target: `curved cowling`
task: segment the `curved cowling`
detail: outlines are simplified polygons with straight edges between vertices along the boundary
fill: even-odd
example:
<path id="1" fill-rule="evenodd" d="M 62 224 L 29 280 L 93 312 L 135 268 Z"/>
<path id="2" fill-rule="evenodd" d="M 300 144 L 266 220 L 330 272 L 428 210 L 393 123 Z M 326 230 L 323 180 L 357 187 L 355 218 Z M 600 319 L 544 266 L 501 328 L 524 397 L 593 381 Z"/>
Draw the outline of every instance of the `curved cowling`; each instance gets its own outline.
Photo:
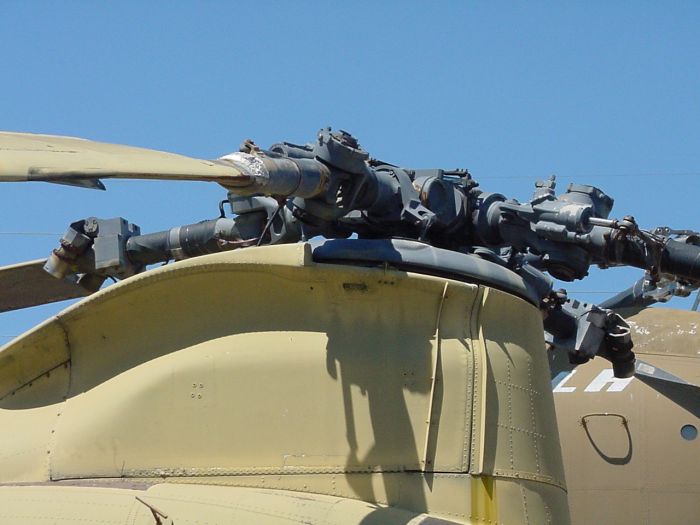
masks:
<path id="1" fill-rule="evenodd" d="M 247 249 L 191 259 L 129 278 L 80 302 L 0 350 L 0 484 L 48 482 L 94 484 L 116 479 L 153 484 L 153 479 L 306 492 L 377 503 L 460 523 L 568 523 L 559 444 L 538 309 L 520 298 L 486 286 L 388 269 L 314 263 L 309 244 Z"/>
<path id="2" fill-rule="evenodd" d="M 359 264 L 381 264 L 408 271 L 417 271 L 423 274 L 438 275 L 475 283 L 483 283 L 523 298 L 535 305 L 539 305 L 542 299 L 552 288 L 545 283 L 546 293 L 542 287 L 537 287 L 506 267 L 499 265 L 473 254 L 467 254 L 434 247 L 428 244 L 408 239 L 317 239 L 310 242 L 313 249 L 314 261 L 325 262 Z"/>

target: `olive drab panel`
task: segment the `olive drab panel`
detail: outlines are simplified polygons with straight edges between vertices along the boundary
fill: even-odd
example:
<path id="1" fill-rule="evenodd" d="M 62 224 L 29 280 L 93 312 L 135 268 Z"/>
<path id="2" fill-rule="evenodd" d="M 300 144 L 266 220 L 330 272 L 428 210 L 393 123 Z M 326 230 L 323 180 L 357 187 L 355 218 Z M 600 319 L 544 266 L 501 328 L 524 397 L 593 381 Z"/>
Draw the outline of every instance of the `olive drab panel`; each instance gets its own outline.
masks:
<path id="1" fill-rule="evenodd" d="M 634 339 L 637 358 L 648 366 L 657 367 L 690 384 L 680 384 L 638 376 L 625 379 L 614 379 L 609 362 L 598 358 L 588 365 L 573 368 L 563 355 L 552 355 L 553 388 L 568 484 L 572 521 L 581 525 L 598 522 L 622 524 L 695 523 L 700 515 L 700 439 L 683 429 L 700 428 L 700 394 L 696 385 L 700 384 L 699 345 L 697 337 L 700 315 L 696 312 L 657 308 L 648 308 L 628 318 Z"/>

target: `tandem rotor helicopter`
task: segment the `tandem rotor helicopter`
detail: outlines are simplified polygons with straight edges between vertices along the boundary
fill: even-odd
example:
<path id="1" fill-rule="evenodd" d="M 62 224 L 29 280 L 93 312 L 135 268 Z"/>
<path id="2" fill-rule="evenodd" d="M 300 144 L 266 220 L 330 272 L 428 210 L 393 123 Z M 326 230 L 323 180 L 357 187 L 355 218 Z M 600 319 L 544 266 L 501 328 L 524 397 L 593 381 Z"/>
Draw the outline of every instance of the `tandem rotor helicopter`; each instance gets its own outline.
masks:
<path id="1" fill-rule="evenodd" d="M 480 187 L 466 170 L 408 169 L 370 157 L 351 134 L 325 128 L 308 144 L 278 143 L 265 150 L 247 140 L 238 151 L 212 161 L 49 134 L 0 133 L 0 182 L 43 181 L 104 190 L 103 180 L 113 178 L 216 182 L 227 192 L 218 218 L 147 234 L 126 218 L 83 218 L 72 223 L 49 258 L 0 268 L 0 312 L 73 298 L 81 300 L 0 348 L 0 523 L 99 522 L 134 524 L 194 523 L 319 524 L 443 524 L 690 523 L 699 515 L 698 455 L 697 313 L 643 309 L 653 302 L 695 290 L 700 282 L 700 240 L 694 232 L 641 228 L 633 217 L 610 218 L 614 199 L 592 186 L 573 184 L 557 196 L 554 180 L 537 182 L 532 200 L 524 203 Z M 637 266 L 646 277 L 627 292 L 598 306 L 571 298 L 552 281 L 584 279 L 590 266 Z"/>

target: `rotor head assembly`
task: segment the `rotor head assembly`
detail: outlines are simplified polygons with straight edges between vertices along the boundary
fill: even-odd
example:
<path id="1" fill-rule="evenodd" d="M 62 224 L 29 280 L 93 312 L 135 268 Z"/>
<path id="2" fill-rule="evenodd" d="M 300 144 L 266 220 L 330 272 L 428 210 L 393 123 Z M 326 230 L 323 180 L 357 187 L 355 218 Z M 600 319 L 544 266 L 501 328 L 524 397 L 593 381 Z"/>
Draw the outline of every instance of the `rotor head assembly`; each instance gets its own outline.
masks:
<path id="1" fill-rule="evenodd" d="M 555 178 L 537 182 L 531 200 L 523 202 L 481 189 L 466 169 L 410 169 L 374 159 L 349 132 L 324 127 L 308 145 L 280 142 L 264 150 L 248 139 L 238 151 L 210 161 L 136 148 L 95 143 L 72 138 L 0 133 L 0 144 L 12 144 L 1 155 L 12 157 L 0 165 L 0 181 L 45 181 L 103 189 L 102 178 L 129 178 L 216 182 L 225 188 L 233 216 L 226 217 L 222 205 L 218 218 L 142 235 L 139 227 L 122 218 L 102 219 L 92 217 L 72 223 L 43 267 L 57 279 L 75 278 L 87 291 L 97 290 L 106 278 L 123 279 L 145 270 L 148 265 L 235 249 L 324 238 L 328 240 L 351 239 L 342 249 L 367 265 L 368 245 L 357 242 L 400 240 L 437 249 L 422 263 L 444 273 L 459 272 L 460 261 L 487 261 L 525 283 L 527 299 L 542 311 L 550 345 L 568 351 L 572 361 L 583 362 L 597 355 L 610 359 L 617 375 L 632 374 L 631 340 L 624 320 L 607 308 L 569 300 L 564 292 L 554 291 L 552 277 L 566 282 L 584 278 L 593 264 L 603 268 L 628 264 L 646 270 L 645 285 L 618 301 L 645 296 L 657 299 L 694 290 L 700 282 L 700 237 L 693 231 L 668 229 L 642 230 L 631 215 L 619 220 L 609 219 L 614 200 L 597 187 L 572 183 L 563 194 L 557 195 Z M 374 263 L 398 263 L 388 251 Z M 399 260 L 412 259 L 407 247 Z"/>

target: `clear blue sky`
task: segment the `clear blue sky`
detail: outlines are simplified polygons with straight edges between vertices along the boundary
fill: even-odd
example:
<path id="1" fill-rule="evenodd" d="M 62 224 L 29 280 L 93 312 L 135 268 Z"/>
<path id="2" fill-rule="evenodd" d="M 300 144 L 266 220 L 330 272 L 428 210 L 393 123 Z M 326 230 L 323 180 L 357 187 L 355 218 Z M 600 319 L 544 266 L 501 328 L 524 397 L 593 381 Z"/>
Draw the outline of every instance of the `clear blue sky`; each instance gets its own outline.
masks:
<path id="1" fill-rule="evenodd" d="M 616 198 L 613 215 L 634 214 L 643 225 L 700 229 L 697 207 L 700 191 L 700 2 L 520 2 L 516 4 L 485 2 L 321 2 L 40 2 L 5 0 L 0 17 L 0 127 L 9 130 L 64 134 L 166 150 L 210 159 L 234 150 L 243 139 L 252 138 L 264 147 L 279 140 L 310 141 L 317 129 L 327 125 L 352 131 L 375 157 L 412 167 L 467 167 L 484 188 L 528 200 L 535 179 L 557 173 L 562 191 L 570 181 L 595 184 Z M 211 217 L 225 192 L 215 185 L 109 181 L 107 193 L 39 183 L 0 185 L 1 232 L 62 232 L 71 221 L 89 216 L 124 216 L 148 232 Z M 2 236 L 1 265 L 48 255 L 59 236 Z M 618 291 L 641 275 L 641 271 L 610 270 L 569 286 L 570 291 Z M 0 335 L 15 335 L 63 305 L 0 315 Z M 603 300 L 605 294 L 586 294 L 585 299 Z M 673 301 L 675 306 L 687 309 L 691 301 Z"/>

